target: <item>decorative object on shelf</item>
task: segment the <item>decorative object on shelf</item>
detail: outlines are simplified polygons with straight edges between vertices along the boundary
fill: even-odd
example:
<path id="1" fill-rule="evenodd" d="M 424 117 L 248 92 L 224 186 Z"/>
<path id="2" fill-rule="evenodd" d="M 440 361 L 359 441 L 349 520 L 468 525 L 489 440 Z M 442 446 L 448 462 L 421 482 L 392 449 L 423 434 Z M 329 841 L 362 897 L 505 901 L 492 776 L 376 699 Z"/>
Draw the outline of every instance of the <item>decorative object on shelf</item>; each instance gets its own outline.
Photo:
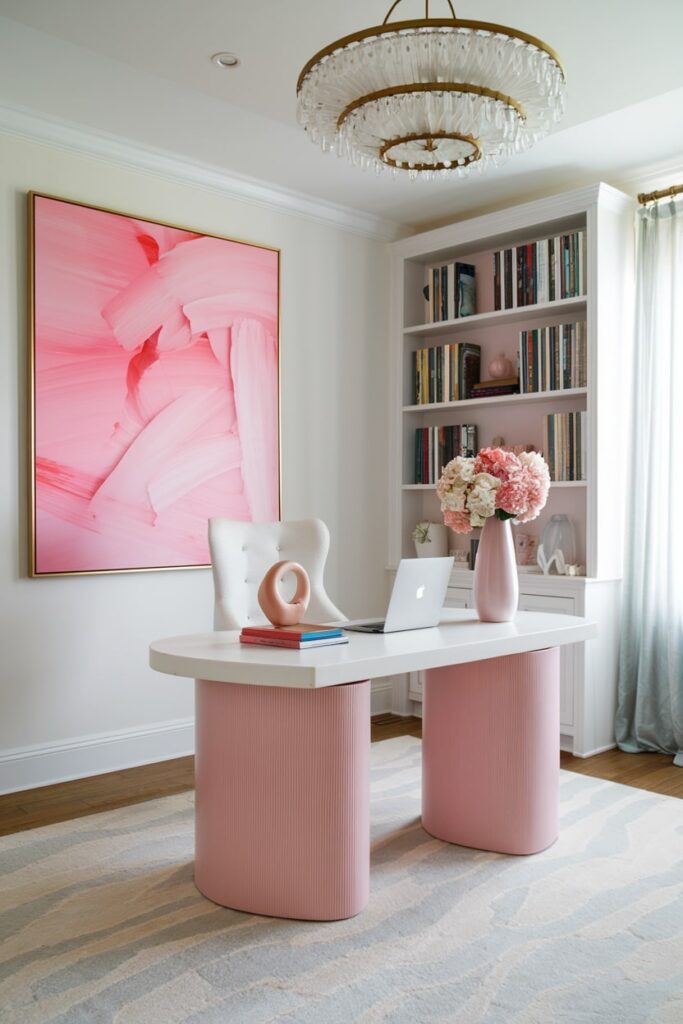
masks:
<path id="1" fill-rule="evenodd" d="M 489 377 L 493 380 L 500 380 L 504 378 L 511 378 L 514 374 L 513 362 L 502 353 L 499 353 L 488 365 L 488 369 Z"/>
<path id="2" fill-rule="evenodd" d="M 514 542 L 516 555 L 516 559 L 518 567 L 528 567 L 537 565 L 536 559 L 538 543 L 537 538 L 530 534 L 518 531 L 515 535 Z"/>
<path id="3" fill-rule="evenodd" d="M 453 557 L 456 568 L 468 568 L 470 561 L 470 551 L 459 549 L 450 549 L 449 554 Z"/>
<path id="4" fill-rule="evenodd" d="M 448 532 L 445 524 L 423 521 L 418 523 L 412 533 L 417 557 L 445 557 L 448 553 Z"/>
<path id="5" fill-rule="evenodd" d="M 553 514 L 545 527 L 537 554 L 537 561 L 544 574 L 548 575 L 554 563 L 557 574 L 567 575 L 567 566 L 576 566 L 576 541 L 574 525 L 566 514 Z"/>
<path id="6" fill-rule="evenodd" d="M 567 576 L 583 576 L 585 573 L 585 566 L 578 564 L 569 564 L 565 566 Z"/>
<path id="7" fill-rule="evenodd" d="M 474 538 L 470 540 L 470 566 L 473 571 L 476 565 L 476 561 L 477 553 L 479 545 L 479 538 Z"/>
<path id="8" fill-rule="evenodd" d="M 257 595 L 259 604 L 265 616 L 276 627 L 294 626 L 301 621 L 310 600 L 310 582 L 306 570 L 298 563 L 291 561 L 281 561 L 274 564 L 266 573 L 259 587 Z M 290 602 L 285 602 L 279 591 L 279 585 L 286 573 L 293 573 L 297 581 L 295 594 Z"/>
<path id="9" fill-rule="evenodd" d="M 280 516 L 278 319 L 279 315 L 279 251 L 44 195 L 29 195 L 32 300 L 30 365 L 31 373 L 31 572 L 34 576 L 210 566 L 206 520 L 217 515 L 244 521 L 275 521 Z"/>
<path id="10" fill-rule="evenodd" d="M 451 17 L 429 18 L 429 2 L 425 1 L 425 18 L 388 22 L 401 0 L 395 0 L 381 24 L 340 38 L 313 56 L 302 70 L 297 83 L 298 119 L 312 141 L 347 158 L 356 166 L 407 173 L 410 178 L 468 174 L 470 166 L 498 165 L 513 153 L 527 150 L 547 134 L 564 113 L 565 73 L 558 56 L 547 44 L 525 32 L 495 24 L 457 19 L 451 0 L 445 0 Z"/>
<path id="11" fill-rule="evenodd" d="M 518 455 L 500 448 L 485 448 L 474 458 L 456 457 L 445 467 L 437 487 L 445 524 L 458 533 L 468 534 L 474 528 L 483 527 L 475 565 L 474 598 L 479 618 L 483 621 L 511 621 L 516 610 L 518 597 L 517 566 L 509 521 L 526 524 L 536 518 L 546 503 L 550 484 L 548 466 L 537 452 L 523 452 Z"/>

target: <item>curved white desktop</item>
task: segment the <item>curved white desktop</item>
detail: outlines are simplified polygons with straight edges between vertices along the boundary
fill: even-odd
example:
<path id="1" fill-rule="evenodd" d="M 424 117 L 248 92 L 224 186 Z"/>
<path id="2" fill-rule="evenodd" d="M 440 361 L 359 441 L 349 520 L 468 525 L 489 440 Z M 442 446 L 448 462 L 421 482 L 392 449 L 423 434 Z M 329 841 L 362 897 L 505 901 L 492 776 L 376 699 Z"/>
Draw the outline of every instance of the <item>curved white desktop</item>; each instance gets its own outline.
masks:
<path id="1" fill-rule="evenodd" d="M 445 841 L 506 853 L 533 854 L 556 839 L 559 767 L 559 646 L 589 640 L 597 634 L 595 623 L 562 614 L 519 612 L 513 623 L 480 623 L 471 610 L 444 609 L 442 624 L 434 628 L 390 634 L 349 634 L 349 644 L 301 651 L 239 645 L 238 632 L 216 632 L 163 639 L 150 645 L 150 665 L 159 672 L 196 679 L 196 883 L 214 902 L 253 913 L 319 920 L 343 919 L 359 912 L 367 902 L 369 887 L 369 784 L 370 678 L 426 670 L 423 709 L 423 827 Z"/>

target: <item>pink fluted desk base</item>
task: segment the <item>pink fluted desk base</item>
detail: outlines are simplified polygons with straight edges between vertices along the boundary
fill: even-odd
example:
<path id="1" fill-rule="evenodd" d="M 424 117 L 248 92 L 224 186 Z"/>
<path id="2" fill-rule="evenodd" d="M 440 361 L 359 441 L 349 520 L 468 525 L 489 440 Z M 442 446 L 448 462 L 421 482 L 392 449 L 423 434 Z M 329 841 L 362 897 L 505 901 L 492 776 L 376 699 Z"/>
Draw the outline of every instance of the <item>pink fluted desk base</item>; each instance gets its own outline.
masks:
<path id="1" fill-rule="evenodd" d="M 559 746 L 559 649 L 548 649 L 426 671 L 423 690 L 423 740 L 422 823 L 427 833 L 450 843 L 509 854 L 533 854 L 553 844 L 558 835 Z"/>
<path id="2" fill-rule="evenodd" d="M 357 915 L 365 906 L 369 896 L 370 681 L 315 690 L 268 687 L 196 680 L 196 835 L 195 882 L 200 891 L 217 904 L 254 914 L 312 920 L 337 920 Z"/>

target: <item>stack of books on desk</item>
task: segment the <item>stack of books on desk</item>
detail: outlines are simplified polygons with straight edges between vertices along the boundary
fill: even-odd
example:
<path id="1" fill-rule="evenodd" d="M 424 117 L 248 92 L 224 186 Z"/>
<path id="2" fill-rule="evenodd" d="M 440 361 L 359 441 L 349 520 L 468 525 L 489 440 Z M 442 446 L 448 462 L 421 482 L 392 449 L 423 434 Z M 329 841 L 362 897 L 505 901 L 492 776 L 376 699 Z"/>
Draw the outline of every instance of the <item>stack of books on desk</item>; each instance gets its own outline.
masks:
<path id="1" fill-rule="evenodd" d="M 240 636 L 241 644 L 269 646 L 303 650 L 322 646 L 326 646 L 349 643 L 348 639 L 339 627 L 329 627 L 320 625 L 300 623 L 294 626 L 277 627 L 273 626 L 265 626 L 243 627 Z"/>

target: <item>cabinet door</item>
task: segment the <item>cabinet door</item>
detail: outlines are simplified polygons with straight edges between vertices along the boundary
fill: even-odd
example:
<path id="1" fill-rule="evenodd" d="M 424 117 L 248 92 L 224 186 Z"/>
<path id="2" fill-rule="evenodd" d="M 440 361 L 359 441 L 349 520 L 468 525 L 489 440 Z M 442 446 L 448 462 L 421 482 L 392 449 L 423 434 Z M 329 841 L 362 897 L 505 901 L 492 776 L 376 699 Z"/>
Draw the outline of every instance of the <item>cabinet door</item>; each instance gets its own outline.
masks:
<path id="1" fill-rule="evenodd" d="M 452 587 L 448 587 L 444 607 L 459 608 L 468 608 L 472 607 L 472 592 L 469 588 Z"/>
<path id="2" fill-rule="evenodd" d="M 574 722 L 574 645 L 564 645 L 560 650 L 561 671 L 560 688 L 560 725 L 572 727 Z M 520 594 L 519 609 L 525 611 L 543 611 L 570 614 L 574 614 L 574 598 L 551 595 L 538 595 Z"/>
<path id="3" fill-rule="evenodd" d="M 468 608 L 472 607 L 472 592 L 469 588 L 449 587 L 447 590 L 447 595 L 444 604 L 445 607 L 458 608 Z M 421 672 L 409 674 L 409 695 L 410 699 L 420 701 L 422 700 L 423 686 L 423 677 Z"/>

